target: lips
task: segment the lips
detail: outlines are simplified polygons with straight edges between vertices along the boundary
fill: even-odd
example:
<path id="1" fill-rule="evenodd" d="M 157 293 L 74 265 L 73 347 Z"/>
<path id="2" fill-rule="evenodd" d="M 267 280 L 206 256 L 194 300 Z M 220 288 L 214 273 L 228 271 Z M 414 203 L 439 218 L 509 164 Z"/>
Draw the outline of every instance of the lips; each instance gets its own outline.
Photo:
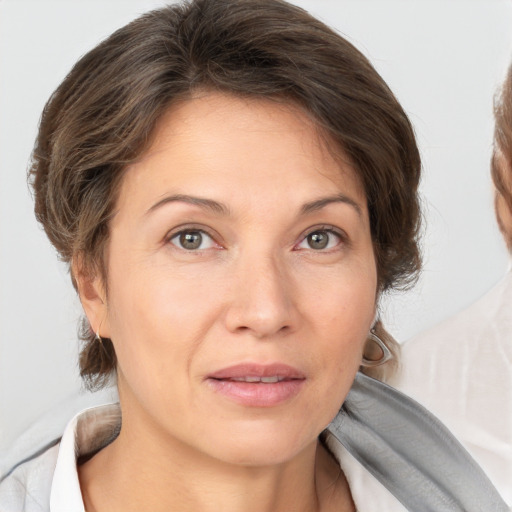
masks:
<path id="1" fill-rule="evenodd" d="M 283 364 L 262 365 L 249 363 L 236 365 L 216 371 L 209 375 L 206 380 L 213 390 L 224 397 L 241 405 L 252 407 L 272 407 L 287 401 L 299 393 L 306 379 L 305 374 L 296 368 Z"/>
<path id="2" fill-rule="evenodd" d="M 277 376 L 280 380 L 305 379 L 305 374 L 299 370 L 289 365 L 279 363 L 275 364 L 265 365 L 249 363 L 243 363 L 245 364 L 240 364 L 216 371 L 208 376 L 209 378 L 221 380 L 228 380 L 243 379 L 252 377 L 258 380 L 269 377 L 273 378 Z"/>

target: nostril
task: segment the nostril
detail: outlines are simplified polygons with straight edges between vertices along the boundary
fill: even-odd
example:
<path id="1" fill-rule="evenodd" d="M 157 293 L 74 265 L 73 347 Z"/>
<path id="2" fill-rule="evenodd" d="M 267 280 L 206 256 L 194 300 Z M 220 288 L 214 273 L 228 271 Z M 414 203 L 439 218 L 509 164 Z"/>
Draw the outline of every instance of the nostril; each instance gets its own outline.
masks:
<path id="1" fill-rule="evenodd" d="M 251 287 L 246 283 L 238 289 L 236 294 L 228 304 L 224 318 L 228 330 L 233 333 L 250 333 L 258 338 L 266 338 L 277 334 L 284 335 L 292 330 L 298 320 L 297 311 L 286 294 L 279 288 L 281 292 L 277 293 L 277 286 L 273 280 L 275 290 L 270 288 L 266 280 L 266 287 L 261 282 Z"/>

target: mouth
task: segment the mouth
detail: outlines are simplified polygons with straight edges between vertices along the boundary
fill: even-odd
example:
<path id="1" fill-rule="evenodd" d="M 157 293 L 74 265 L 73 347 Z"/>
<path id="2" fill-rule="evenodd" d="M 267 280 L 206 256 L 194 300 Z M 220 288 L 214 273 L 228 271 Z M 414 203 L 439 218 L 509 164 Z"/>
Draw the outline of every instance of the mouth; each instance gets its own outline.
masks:
<path id="1" fill-rule="evenodd" d="M 241 364 L 222 369 L 211 374 L 206 379 L 211 388 L 225 398 L 247 407 L 272 407 L 284 403 L 298 394 L 306 380 L 305 374 L 299 370 L 290 366 L 282 364 L 263 365 L 253 364 Z"/>
<path id="2" fill-rule="evenodd" d="M 290 380 L 285 377 L 276 375 L 274 376 L 263 377 L 255 376 L 249 376 L 239 377 L 228 379 L 217 379 L 220 380 L 229 380 L 235 382 L 260 383 L 274 383 L 281 382 L 285 380 Z"/>

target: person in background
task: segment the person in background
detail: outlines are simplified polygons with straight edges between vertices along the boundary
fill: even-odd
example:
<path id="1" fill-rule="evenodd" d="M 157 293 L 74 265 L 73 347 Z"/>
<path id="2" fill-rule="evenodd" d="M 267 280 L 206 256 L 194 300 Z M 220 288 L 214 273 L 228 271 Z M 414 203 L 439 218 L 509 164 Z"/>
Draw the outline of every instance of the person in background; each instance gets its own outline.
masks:
<path id="1" fill-rule="evenodd" d="M 510 263 L 504 278 L 481 298 L 464 310 L 433 328 L 405 343 L 403 347 L 402 369 L 389 382 L 424 405 L 441 419 L 458 438 L 487 473 L 509 506 L 512 506 L 512 272 Z M 504 82 L 495 99 L 495 126 L 491 173 L 495 188 L 495 211 L 498 224 L 508 249 L 512 254 L 512 64 Z"/>

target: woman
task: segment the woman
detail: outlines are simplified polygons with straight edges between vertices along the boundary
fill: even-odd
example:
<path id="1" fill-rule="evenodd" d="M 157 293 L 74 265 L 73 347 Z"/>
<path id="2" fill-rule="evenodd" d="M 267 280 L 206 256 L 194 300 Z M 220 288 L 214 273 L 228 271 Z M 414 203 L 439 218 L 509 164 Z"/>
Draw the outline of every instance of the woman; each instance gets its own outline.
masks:
<path id="1" fill-rule="evenodd" d="M 115 376 L 121 404 L 86 410 L 71 421 L 59 443 L 13 468 L 0 485 L 0 504 L 7 509 L 67 511 L 188 510 L 407 510 L 477 510 L 504 510 L 494 490 L 468 456 L 431 417 L 387 388 L 363 376 L 353 381 L 360 366 L 390 365 L 394 349 L 377 317 L 378 298 L 384 290 L 412 283 L 419 266 L 417 235 L 419 216 L 417 193 L 420 162 L 412 128 L 400 105 L 367 60 L 345 40 L 300 9 L 278 0 L 199 0 L 154 11 L 124 27 L 81 59 L 51 98 L 44 111 L 31 167 L 37 216 L 54 246 L 68 264 L 85 312 L 80 371 L 91 387 L 101 386 Z M 430 439 L 422 451 L 437 455 L 435 460 L 418 455 L 418 431 Z M 468 472 L 453 479 L 454 468 Z"/>

